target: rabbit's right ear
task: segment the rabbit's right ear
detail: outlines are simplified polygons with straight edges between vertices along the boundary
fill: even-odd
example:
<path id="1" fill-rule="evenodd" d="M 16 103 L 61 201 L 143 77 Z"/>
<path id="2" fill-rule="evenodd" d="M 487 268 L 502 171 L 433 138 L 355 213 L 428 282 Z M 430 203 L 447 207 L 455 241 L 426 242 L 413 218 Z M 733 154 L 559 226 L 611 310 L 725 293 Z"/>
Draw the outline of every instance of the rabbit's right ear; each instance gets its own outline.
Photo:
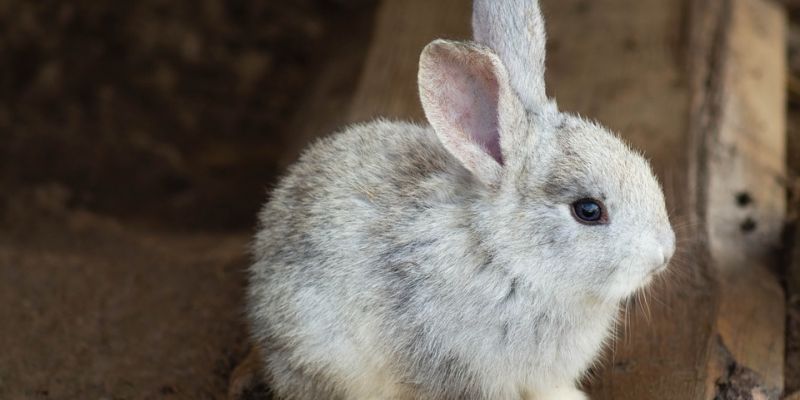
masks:
<path id="1" fill-rule="evenodd" d="M 502 178 L 507 162 L 512 161 L 514 149 L 520 147 L 521 122 L 526 120 L 524 109 L 510 85 L 506 70 L 499 58 L 488 48 L 479 44 L 441 40 L 435 40 L 422 51 L 418 79 L 421 102 L 427 118 L 445 148 L 481 181 L 490 186 L 497 187 Z"/>
<path id="2" fill-rule="evenodd" d="M 508 70 L 512 86 L 528 109 L 536 109 L 547 101 L 545 89 L 545 66 L 546 38 L 544 22 L 539 5 L 539 0 L 474 0 L 472 21 L 474 40 L 492 49 L 500 58 Z"/>

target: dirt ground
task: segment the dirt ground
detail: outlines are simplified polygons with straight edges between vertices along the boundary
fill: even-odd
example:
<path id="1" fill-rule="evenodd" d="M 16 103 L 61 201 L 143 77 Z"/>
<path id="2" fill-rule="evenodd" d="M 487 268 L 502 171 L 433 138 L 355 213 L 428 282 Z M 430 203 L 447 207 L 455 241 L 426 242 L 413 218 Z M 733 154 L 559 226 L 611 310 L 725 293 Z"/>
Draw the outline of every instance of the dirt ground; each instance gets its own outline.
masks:
<path id="1" fill-rule="evenodd" d="M 242 235 L 197 233 L 177 234 L 132 228 L 110 218 L 84 211 L 66 211 L 61 204 L 50 203 L 60 188 L 39 189 L 24 202 L 11 205 L 3 217 L 4 232 L 0 241 L 0 317 L 4 327 L 0 333 L 0 399 L 88 399 L 221 398 L 227 389 L 228 374 L 246 349 L 246 336 L 240 317 L 246 237 Z"/>
<path id="2" fill-rule="evenodd" d="M 36 2 L 0 1 L 0 299 L 0 399 L 225 399 L 230 373 L 247 352 L 246 330 L 241 315 L 248 242 L 255 223 L 255 215 L 280 171 L 308 138 L 291 131 L 320 71 L 333 62 L 358 65 L 368 43 L 373 3 L 367 0 L 301 0 L 285 3 L 251 0 L 147 0 L 132 2 L 102 2 L 86 1 Z M 345 93 L 354 87 L 357 70 L 345 74 L 335 89 Z"/>

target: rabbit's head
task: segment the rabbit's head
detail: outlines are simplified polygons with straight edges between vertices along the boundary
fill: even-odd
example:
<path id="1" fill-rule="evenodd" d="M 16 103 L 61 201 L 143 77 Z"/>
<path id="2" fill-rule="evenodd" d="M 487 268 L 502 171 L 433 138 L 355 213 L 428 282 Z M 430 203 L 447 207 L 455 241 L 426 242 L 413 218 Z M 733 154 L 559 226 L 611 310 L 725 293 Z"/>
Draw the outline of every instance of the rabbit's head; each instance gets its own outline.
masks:
<path id="1" fill-rule="evenodd" d="M 475 0 L 473 23 L 475 42 L 434 41 L 426 47 L 421 56 L 419 76 L 420 94 L 425 114 L 444 146 L 486 189 L 476 210 L 478 225 L 495 252 L 494 258 L 529 285 L 556 293 L 614 301 L 629 295 L 667 265 L 675 249 L 675 237 L 670 225 L 661 188 L 644 158 L 603 127 L 573 115 L 559 112 L 555 104 L 546 98 L 544 80 L 545 38 L 543 21 L 536 0 Z"/>

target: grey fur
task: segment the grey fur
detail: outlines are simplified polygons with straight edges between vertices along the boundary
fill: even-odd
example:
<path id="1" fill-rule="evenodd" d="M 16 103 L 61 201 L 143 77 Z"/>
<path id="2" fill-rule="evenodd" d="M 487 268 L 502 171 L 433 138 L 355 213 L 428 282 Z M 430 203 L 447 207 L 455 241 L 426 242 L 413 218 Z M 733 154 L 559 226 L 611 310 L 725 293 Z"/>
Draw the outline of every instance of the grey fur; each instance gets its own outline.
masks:
<path id="1" fill-rule="evenodd" d="M 534 29 L 520 39 L 518 30 L 476 25 L 483 43 L 435 41 L 424 50 L 420 66 L 420 96 L 432 127 L 381 120 L 354 126 L 313 144 L 289 170 L 260 214 L 261 225 L 255 240 L 247 302 L 254 340 L 265 348 L 265 376 L 280 399 L 585 399 L 574 386 L 599 352 L 616 317 L 619 302 L 651 279 L 654 272 L 666 265 L 674 249 L 674 238 L 665 209 L 662 192 L 646 161 L 604 128 L 560 111 L 534 87 L 527 93 L 520 82 L 543 82 L 544 30 Z M 497 10 L 522 14 L 476 15 L 474 21 L 502 21 L 520 26 L 522 15 L 535 16 L 533 27 L 543 26 L 535 1 L 497 0 Z M 610 212 L 608 225 L 588 226 L 577 222 L 570 213 L 570 203 L 585 196 L 602 199 Z M 501 51 L 503 40 L 538 48 L 526 57 Z M 495 13 L 485 0 L 477 0 L 475 13 Z M 474 131 L 489 128 L 499 136 Z M 498 145 L 503 157 L 491 154 Z M 542 66 L 527 70 L 526 63 Z"/>

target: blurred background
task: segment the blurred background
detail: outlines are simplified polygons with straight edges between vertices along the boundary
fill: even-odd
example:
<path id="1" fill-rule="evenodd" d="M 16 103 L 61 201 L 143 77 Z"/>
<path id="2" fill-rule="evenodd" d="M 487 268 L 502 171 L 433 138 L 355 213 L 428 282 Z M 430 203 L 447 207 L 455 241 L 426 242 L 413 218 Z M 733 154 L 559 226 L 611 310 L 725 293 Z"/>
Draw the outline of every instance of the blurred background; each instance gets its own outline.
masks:
<path id="1" fill-rule="evenodd" d="M 241 315 L 248 242 L 256 224 L 255 216 L 270 188 L 308 142 L 346 122 L 347 112 L 371 38 L 376 0 L 297 0 L 286 2 L 255 0 L 151 0 L 104 2 L 88 0 L 36 1 L 0 0 L 0 399 L 135 399 L 166 398 L 203 399 L 226 398 L 232 373 L 249 351 Z M 800 82 L 800 2 L 784 1 L 792 13 L 789 35 L 789 153 L 800 151 Z M 800 311 L 790 315 L 788 351 L 800 354 Z M 800 365 L 794 365 L 795 377 L 787 376 L 787 386 L 800 390 Z M 798 171 L 800 157 L 790 158 L 790 166 Z"/>
<path id="2" fill-rule="evenodd" d="M 231 371 L 247 350 L 240 310 L 248 241 L 270 186 L 312 136 L 335 127 L 302 123 L 316 118 L 313 113 L 327 113 L 329 122 L 348 107 L 338 101 L 352 92 L 369 42 L 375 3 L 369 0 L 298 0 L 287 2 L 252 0 L 32 1 L 0 0 L 0 399 L 34 399 L 224 398 Z"/>
<path id="3" fill-rule="evenodd" d="M 3 197 L 45 185 L 64 196 L 68 206 L 170 228 L 235 229 L 251 227 L 254 213 L 268 188 L 287 161 L 284 149 L 302 146 L 289 130 L 322 68 L 333 59 L 348 59 L 357 67 L 370 37 L 369 23 L 374 4 L 368 0 L 303 0 L 288 2 L 235 0 L 104 2 L 74 0 L 55 2 L 0 1 L 0 57 L 2 61 L 0 118 Z M 354 86 L 358 68 L 344 68 L 334 90 L 348 92 Z"/>

